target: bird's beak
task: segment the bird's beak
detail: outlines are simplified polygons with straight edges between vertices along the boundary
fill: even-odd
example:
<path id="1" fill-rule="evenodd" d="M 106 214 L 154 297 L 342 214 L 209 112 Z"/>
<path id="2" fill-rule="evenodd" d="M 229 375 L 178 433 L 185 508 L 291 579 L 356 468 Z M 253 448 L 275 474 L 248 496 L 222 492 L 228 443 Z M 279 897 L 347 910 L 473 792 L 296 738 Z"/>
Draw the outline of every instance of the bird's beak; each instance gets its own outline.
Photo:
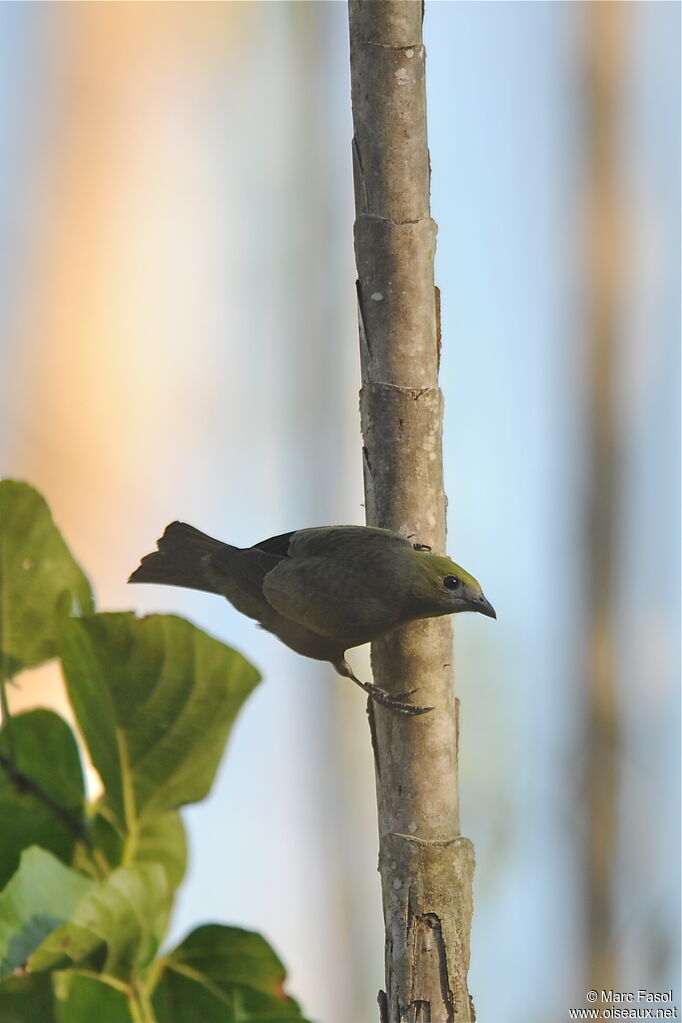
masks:
<path id="1" fill-rule="evenodd" d="M 481 594 L 472 599 L 470 605 L 470 610 L 480 613 L 488 617 L 495 619 L 497 618 L 495 610 L 489 601 Z"/>

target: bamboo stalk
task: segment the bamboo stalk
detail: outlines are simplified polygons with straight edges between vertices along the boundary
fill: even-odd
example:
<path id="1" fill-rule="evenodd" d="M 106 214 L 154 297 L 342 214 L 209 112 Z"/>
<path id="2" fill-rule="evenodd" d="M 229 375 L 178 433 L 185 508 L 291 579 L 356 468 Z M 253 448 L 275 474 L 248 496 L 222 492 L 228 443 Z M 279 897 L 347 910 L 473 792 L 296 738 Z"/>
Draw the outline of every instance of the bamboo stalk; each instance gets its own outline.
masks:
<path id="1" fill-rule="evenodd" d="M 355 239 L 362 376 L 361 406 L 367 523 L 409 534 L 441 553 L 445 550 L 445 497 L 443 487 L 442 444 L 443 396 L 438 386 L 439 328 L 433 268 L 437 227 L 430 216 L 422 5 L 412 0 L 350 0 L 351 79 L 354 131 L 353 150 L 356 211 Z M 457 714 L 452 675 L 452 627 L 448 617 L 413 624 L 371 645 L 375 683 L 394 692 L 416 687 L 415 701 L 436 708 L 423 716 L 409 719 L 370 702 L 368 709 L 375 759 L 385 935 L 386 991 L 379 994 L 382 1023 L 468 1023 L 476 1018 L 467 988 L 474 857 L 471 842 L 459 834 L 457 775 Z"/>

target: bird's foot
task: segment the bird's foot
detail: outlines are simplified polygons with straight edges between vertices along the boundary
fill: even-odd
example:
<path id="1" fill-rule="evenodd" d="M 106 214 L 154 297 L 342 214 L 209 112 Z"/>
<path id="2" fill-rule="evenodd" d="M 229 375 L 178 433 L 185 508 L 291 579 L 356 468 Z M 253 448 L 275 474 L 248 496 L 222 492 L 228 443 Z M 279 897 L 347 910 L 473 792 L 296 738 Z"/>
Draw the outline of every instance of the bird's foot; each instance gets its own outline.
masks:
<path id="1" fill-rule="evenodd" d="M 409 716 L 416 716 L 429 712 L 435 708 L 404 702 L 417 690 L 413 689 L 396 693 L 392 693 L 370 683 L 364 682 L 357 678 L 347 661 L 343 658 L 336 662 L 332 662 L 337 672 L 344 677 L 348 677 L 361 688 L 376 702 L 399 713 L 405 714 Z"/>
<path id="2" fill-rule="evenodd" d="M 434 709 L 433 707 L 414 704 L 405 702 L 406 698 L 413 694 L 417 690 L 413 689 L 396 693 L 391 693 L 381 688 L 370 683 L 359 683 L 372 699 L 379 704 L 402 714 L 410 716 L 417 716 L 428 712 Z"/>

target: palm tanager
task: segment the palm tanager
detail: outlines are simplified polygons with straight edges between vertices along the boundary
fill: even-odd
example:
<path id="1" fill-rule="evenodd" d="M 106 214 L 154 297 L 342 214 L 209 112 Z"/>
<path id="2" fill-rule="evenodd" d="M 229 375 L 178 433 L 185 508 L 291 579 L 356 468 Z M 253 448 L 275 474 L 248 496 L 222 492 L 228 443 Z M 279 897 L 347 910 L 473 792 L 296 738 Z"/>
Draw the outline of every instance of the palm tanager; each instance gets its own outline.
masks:
<path id="1" fill-rule="evenodd" d="M 217 540 L 178 520 L 170 524 L 157 544 L 158 550 L 145 556 L 128 581 L 181 586 L 222 595 L 239 611 L 253 619 L 296 652 L 311 658 L 330 661 L 338 673 L 353 680 L 376 701 L 408 715 L 431 710 L 403 701 L 411 692 L 393 694 L 356 678 L 344 655 L 347 649 L 362 645 L 412 621 L 466 611 L 475 611 L 495 619 L 496 615 L 476 579 L 448 558 L 434 554 L 427 546 L 412 543 L 406 536 L 384 529 L 351 525 L 309 528 L 275 536 L 243 550 Z"/>

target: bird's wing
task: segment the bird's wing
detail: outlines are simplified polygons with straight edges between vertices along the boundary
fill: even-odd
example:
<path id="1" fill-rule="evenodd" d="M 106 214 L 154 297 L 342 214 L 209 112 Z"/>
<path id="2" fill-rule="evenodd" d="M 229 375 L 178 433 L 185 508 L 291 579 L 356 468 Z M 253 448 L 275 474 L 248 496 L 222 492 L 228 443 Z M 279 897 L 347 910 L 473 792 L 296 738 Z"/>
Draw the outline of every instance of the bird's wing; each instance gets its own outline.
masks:
<path id="1" fill-rule="evenodd" d="M 291 539 L 296 531 L 292 531 L 269 538 L 253 545 L 253 549 L 276 555 L 280 557 L 285 557 L 288 555 Z"/>
<path id="2" fill-rule="evenodd" d="M 263 591 L 267 600 L 278 613 L 318 634 L 342 642 L 347 647 L 358 645 L 395 627 L 403 621 L 404 587 L 391 583 L 397 559 L 387 552 L 409 551 L 412 545 L 406 538 L 384 530 L 369 530 L 364 527 L 342 526 L 296 531 L 290 542 L 288 555 L 263 578 Z M 397 562 L 402 560 L 398 553 Z"/>
<path id="3" fill-rule="evenodd" d="M 372 558 L 389 549 L 412 547 L 411 541 L 401 534 L 380 528 L 350 525 L 327 527 L 317 527 L 298 530 L 291 534 L 287 554 L 289 558 L 294 559 L 309 557 L 329 557 L 339 562 L 348 558 L 357 558 L 362 561 L 366 557 Z"/>
<path id="4" fill-rule="evenodd" d="M 233 604 L 238 610 L 250 617 L 260 620 L 263 613 L 271 608 L 263 594 L 263 578 L 274 568 L 283 561 L 281 557 L 256 548 L 239 549 L 234 547 L 215 551 L 211 556 L 210 565 L 211 574 L 223 585 L 221 591 Z"/>
<path id="5" fill-rule="evenodd" d="M 222 580 L 222 592 L 238 611 L 258 621 L 263 628 L 277 636 L 282 642 L 303 655 L 336 663 L 343 655 L 343 647 L 328 637 L 306 627 L 305 623 L 282 615 L 268 600 L 264 594 L 264 580 L 277 566 L 289 562 L 287 558 L 269 552 L 258 546 L 246 549 L 232 549 L 228 552 L 216 552 L 212 559 L 212 569 Z M 272 539 L 280 542 L 284 536 Z"/>

